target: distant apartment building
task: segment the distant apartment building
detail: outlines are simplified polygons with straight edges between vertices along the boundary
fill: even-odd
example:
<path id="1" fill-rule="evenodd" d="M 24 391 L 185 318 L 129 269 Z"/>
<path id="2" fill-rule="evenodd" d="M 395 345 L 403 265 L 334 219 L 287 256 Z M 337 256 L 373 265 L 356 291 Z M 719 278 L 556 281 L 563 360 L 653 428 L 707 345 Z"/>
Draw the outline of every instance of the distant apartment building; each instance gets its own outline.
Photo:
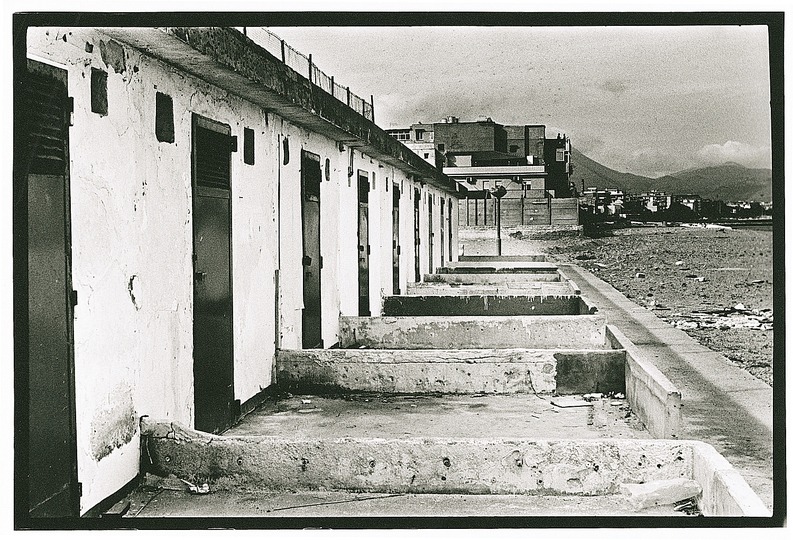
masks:
<path id="1" fill-rule="evenodd" d="M 694 211 L 697 215 L 701 214 L 702 198 L 698 195 L 687 194 L 683 195 L 672 195 L 672 204 L 679 204 L 685 206 Z"/>
<path id="2" fill-rule="evenodd" d="M 631 196 L 631 200 L 639 202 L 640 206 L 652 212 L 660 212 L 666 210 L 672 204 L 672 196 L 660 191 L 651 191 Z"/>
<path id="3" fill-rule="evenodd" d="M 504 226 L 529 225 L 578 224 L 578 204 L 570 185 L 570 139 L 560 134 L 555 138 L 545 138 L 545 125 L 500 125 L 488 117 L 471 122 L 460 122 L 457 117 L 449 116 L 441 122 L 430 124 L 416 123 L 407 128 L 385 130 L 428 162 L 441 169 L 445 175 L 467 188 L 468 192 L 466 202 L 460 201 L 459 216 L 461 225 L 478 226 L 495 226 L 495 204 L 491 192 L 500 186 L 506 187 L 506 195 L 502 198 L 501 217 Z"/>
<path id="4" fill-rule="evenodd" d="M 625 200 L 625 194 L 623 190 L 615 189 L 610 189 L 588 188 L 582 194 L 580 198 L 582 206 L 590 208 L 592 213 L 596 214 L 617 215 L 622 214 Z"/>

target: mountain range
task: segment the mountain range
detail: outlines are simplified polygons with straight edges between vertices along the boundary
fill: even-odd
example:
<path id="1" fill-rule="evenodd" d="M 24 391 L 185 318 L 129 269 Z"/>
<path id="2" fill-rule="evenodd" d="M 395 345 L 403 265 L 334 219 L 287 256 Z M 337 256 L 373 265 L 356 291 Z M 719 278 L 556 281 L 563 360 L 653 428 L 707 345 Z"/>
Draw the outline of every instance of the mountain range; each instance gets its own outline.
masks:
<path id="1" fill-rule="evenodd" d="M 585 188 L 618 189 L 635 194 L 652 190 L 660 191 L 672 194 L 695 194 L 704 199 L 721 200 L 726 202 L 747 201 L 770 202 L 772 198 L 771 169 L 753 169 L 731 162 L 720 165 L 685 170 L 658 178 L 651 178 L 633 174 L 618 172 L 594 161 L 572 147 L 571 152 L 571 161 L 573 168 L 571 179 L 580 191 L 583 179 Z"/>

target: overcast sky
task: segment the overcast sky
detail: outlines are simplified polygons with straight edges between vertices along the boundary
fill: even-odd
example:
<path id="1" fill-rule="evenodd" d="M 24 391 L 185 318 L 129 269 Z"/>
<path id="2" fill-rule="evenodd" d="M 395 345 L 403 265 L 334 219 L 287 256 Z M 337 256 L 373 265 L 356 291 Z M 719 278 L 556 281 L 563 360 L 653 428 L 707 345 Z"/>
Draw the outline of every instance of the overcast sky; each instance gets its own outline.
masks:
<path id="1" fill-rule="evenodd" d="M 381 128 L 406 127 L 416 122 L 434 123 L 451 114 L 466 122 L 487 116 L 502 124 L 545 124 L 549 138 L 561 132 L 570 136 L 573 146 L 598 162 L 619 171 L 654 177 L 690 168 L 731 161 L 750 167 L 771 167 L 770 102 L 767 28 L 758 26 L 687 27 L 595 27 L 579 28 L 517 27 L 500 28 L 488 27 L 276 27 L 270 29 L 298 51 L 311 56 L 321 70 L 365 99 L 374 96 L 376 122 Z"/>

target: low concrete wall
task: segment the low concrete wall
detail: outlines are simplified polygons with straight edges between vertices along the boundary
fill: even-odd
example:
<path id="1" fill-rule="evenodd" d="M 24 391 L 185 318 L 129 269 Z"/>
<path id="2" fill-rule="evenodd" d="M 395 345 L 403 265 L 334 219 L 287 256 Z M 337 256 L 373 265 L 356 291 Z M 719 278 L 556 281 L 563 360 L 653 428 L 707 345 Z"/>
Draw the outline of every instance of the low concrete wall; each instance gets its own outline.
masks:
<path id="1" fill-rule="evenodd" d="M 580 296 L 571 295 L 563 296 L 528 296 L 523 294 L 514 296 L 476 295 L 438 295 L 416 296 L 387 296 L 383 298 L 382 314 L 386 316 L 515 316 L 525 315 L 536 316 L 561 315 L 577 315 L 589 312 L 590 306 L 584 302 Z"/>
<path id="2" fill-rule="evenodd" d="M 681 434 L 682 416 L 681 393 L 651 362 L 646 359 L 638 348 L 617 328 L 611 325 L 606 326 L 606 339 L 614 349 L 624 349 L 626 353 L 625 370 L 625 378 L 626 396 L 633 410 L 643 422 L 653 437 L 667 439 L 679 438 Z"/>
<path id="3" fill-rule="evenodd" d="M 616 392 L 625 392 L 625 351 L 616 350 L 612 351 L 555 351 L 553 356 L 556 361 L 556 394 L 577 394 L 597 392 L 601 393 Z"/>
<path id="4" fill-rule="evenodd" d="M 503 255 L 499 256 L 495 255 L 461 255 L 458 260 L 465 263 L 474 262 L 544 262 L 548 261 L 545 254 L 532 254 L 530 255 Z"/>
<path id="5" fill-rule="evenodd" d="M 771 513 L 765 506 L 761 500 L 729 462 L 710 445 L 702 442 L 693 442 L 693 479 L 699 483 L 703 490 L 699 502 L 699 506 L 704 515 L 723 516 L 738 516 L 771 517 Z"/>
<path id="6" fill-rule="evenodd" d="M 581 293 L 580 289 L 576 283 L 568 277 L 566 273 L 563 270 L 559 269 L 557 273 L 559 274 L 560 281 L 566 282 L 576 295 Z"/>
<path id="7" fill-rule="evenodd" d="M 497 260 L 457 262 L 451 261 L 446 263 L 444 267 L 440 269 L 441 273 L 453 273 L 457 272 L 474 273 L 485 273 L 518 272 L 527 273 L 556 272 L 558 268 L 556 264 L 543 261 L 504 261 Z"/>
<path id="8" fill-rule="evenodd" d="M 449 296 L 546 296 L 569 296 L 581 293 L 575 291 L 568 283 L 556 282 L 524 282 L 510 285 L 492 284 L 494 285 L 480 284 L 470 285 L 442 283 L 408 283 L 406 290 L 406 295 L 419 296 L 426 295 Z"/>
<path id="9" fill-rule="evenodd" d="M 263 436 L 228 437 L 216 436 L 187 429 L 175 423 L 145 421 L 142 428 L 151 460 L 151 471 L 164 476 L 171 474 L 191 482 L 230 486 L 245 484 L 272 490 L 341 490 L 388 493 L 542 494 L 555 495 L 601 495 L 618 493 L 620 483 L 636 483 L 692 476 L 693 451 L 690 443 L 674 441 L 626 440 L 443 439 L 437 438 L 407 439 L 371 439 L 297 440 Z"/>
<path id="10" fill-rule="evenodd" d="M 556 272 L 526 273 L 458 273 L 426 274 L 423 276 L 424 282 L 429 283 L 472 284 L 490 284 L 519 286 L 524 283 L 543 282 L 560 282 L 560 275 Z"/>
<path id="11" fill-rule="evenodd" d="M 283 350 L 278 352 L 276 380 L 279 388 L 297 393 L 326 393 L 330 391 L 367 391 L 393 393 L 441 392 L 446 393 L 551 393 L 624 392 L 624 351 L 602 350 L 587 351 L 567 350 L 505 349 L 437 350 L 414 351 L 395 350 L 326 349 L 322 350 Z"/>
<path id="12" fill-rule="evenodd" d="M 496 349 L 443 350 L 327 350 L 288 350 L 278 351 L 276 383 L 282 388 L 313 393 L 337 389 L 342 390 L 400 393 L 442 392 L 447 393 L 514 393 L 525 392 L 552 393 L 556 388 L 556 361 L 552 350 Z M 606 355 L 611 351 L 600 351 Z"/>
<path id="13" fill-rule="evenodd" d="M 495 439 L 364 439 L 304 440 L 262 436 L 223 437 L 195 431 L 169 421 L 155 421 L 144 417 L 141 421 L 141 434 L 150 461 L 145 471 L 165 476 L 172 475 L 196 484 L 211 483 L 213 489 L 247 486 L 278 491 L 337 490 L 362 492 L 568 495 L 616 495 L 622 483 L 641 483 L 678 478 L 694 479 L 703 488 L 698 505 L 705 516 L 767 517 L 771 514 L 734 468 L 709 445 L 696 441 L 642 440 L 567 440 Z"/>
<path id="14" fill-rule="evenodd" d="M 606 319 L 602 314 L 566 316 L 472 317 L 354 317 L 340 316 L 340 348 L 409 349 L 479 349 L 486 348 L 569 349 L 608 349 L 605 338 Z"/>

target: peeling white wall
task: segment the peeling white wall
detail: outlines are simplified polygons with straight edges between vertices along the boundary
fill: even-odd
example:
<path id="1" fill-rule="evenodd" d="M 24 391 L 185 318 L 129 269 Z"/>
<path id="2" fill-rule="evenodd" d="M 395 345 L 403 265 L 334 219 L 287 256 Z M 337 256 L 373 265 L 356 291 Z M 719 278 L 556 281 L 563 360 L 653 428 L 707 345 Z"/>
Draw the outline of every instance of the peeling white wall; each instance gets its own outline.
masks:
<path id="1" fill-rule="evenodd" d="M 339 315 L 358 315 L 357 208 L 357 172 L 367 170 L 370 182 L 370 267 L 372 315 L 380 314 L 381 294 L 392 294 L 392 184 L 400 184 L 401 289 L 413 278 L 413 182 L 401 171 L 318 134 L 303 129 L 255 105 L 113 41 L 97 30 L 87 29 L 31 29 L 28 34 L 28 55 L 68 69 L 69 95 L 75 99 L 74 124 L 70 131 L 70 154 L 73 284 L 80 297 L 74 313 L 78 480 L 82 483 L 81 514 L 124 486 L 138 473 L 140 446 L 138 420 L 142 415 L 194 425 L 192 310 L 193 306 L 191 132 L 194 112 L 230 127 L 240 150 L 232 154 L 231 183 L 234 358 L 234 396 L 244 403 L 273 383 L 275 347 L 300 348 L 302 332 L 302 238 L 300 184 L 301 148 L 320 156 L 321 172 L 322 335 L 326 347 L 339 341 Z M 158 91 L 173 97 L 175 143 L 158 142 L 155 136 L 155 96 Z M 91 67 L 108 72 L 108 115 L 91 112 Z M 243 128 L 255 130 L 255 164 L 243 163 Z M 422 200 L 422 249 L 427 250 L 426 203 Z M 289 140 L 289 162 L 283 164 L 283 139 Z M 353 177 L 347 177 L 350 153 L 353 157 Z M 422 274 L 430 267 L 422 253 Z M 436 242 L 434 255 L 439 263 L 440 249 Z M 439 205 L 433 215 L 437 228 Z"/>

